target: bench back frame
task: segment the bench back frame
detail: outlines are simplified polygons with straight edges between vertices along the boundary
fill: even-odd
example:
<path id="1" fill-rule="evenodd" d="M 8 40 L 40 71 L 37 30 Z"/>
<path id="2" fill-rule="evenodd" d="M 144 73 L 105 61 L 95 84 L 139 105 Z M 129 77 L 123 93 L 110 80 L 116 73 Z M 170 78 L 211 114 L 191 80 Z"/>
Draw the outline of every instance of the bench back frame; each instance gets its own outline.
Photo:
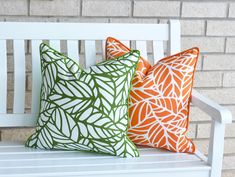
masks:
<path id="1" fill-rule="evenodd" d="M 107 37 L 111 36 L 116 38 L 128 45 L 130 40 L 136 41 L 136 48 L 141 51 L 142 57 L 147 57 L 147 52 L 146 41 L 153 41 L 153 48 L 154 62 L 156 62 L 164 56 L 164 47 L 163 42 L 167 40 L 167 54 L 173 54 L 180 51 L 180 24 L 178 20 L 170 20 L 168 24 L 119 24 L 97 23 L 49 23 L 27 22 L 0 22 L 0 58 L 1 62 L 0 75 L 0 127 L 31 127 L 35 126 L 37 120 L 39 108 L 39 96 L 41 83 L 39 46 L 42 40 L 49 40 L 49 45 L 60 51 L 60 40 L 67 40 L 67 53 L 70 58 L 79 59 L 79 53 L 78 40 L 85 40 L 85 58 L 86 68 L 94 64 L 95 64 L 96 49 L 95 40 L 103 40 L 103 46 Z M 8 113 L 7 110 L 7 57 L 7 40 L 13 40 L 14 75 L 13 113 Z M 25 40 L 31 40 L 32 70 L 32 98 L 31 113 L 25 113 L 25 99 L 26 89 L 25 90 L 26 81 Z"/>

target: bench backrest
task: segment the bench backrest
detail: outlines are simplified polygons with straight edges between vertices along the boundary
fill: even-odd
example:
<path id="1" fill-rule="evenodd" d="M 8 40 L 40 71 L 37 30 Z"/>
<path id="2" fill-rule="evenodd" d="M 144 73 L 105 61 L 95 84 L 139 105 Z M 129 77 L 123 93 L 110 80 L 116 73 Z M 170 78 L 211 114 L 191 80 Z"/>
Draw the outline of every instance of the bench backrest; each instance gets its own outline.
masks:
<path id="1" fill-rule="evenodd" d="M 180 24 L 178 20 L 170 20 L 168 24 L 105 24 L 97 23 L 93 24 L 83 23 L 49 23 L 27 22 L 0 22 L 0 104 L 0 127 L 30 127 L 35 126 L 37 119 L 39 108 L 39 97 L 41 81 L 40 68 L 40 63 L 39 46 L 42 40 L 48 40 L 50 45 L 55 49 L 60 50 L 61 40 L 67 43 L 67 52 L 69 57 L 75 59 L 79 60 L 79 45 L 81 40 L 84 41 L 85 66 L 88 67 L 96 63 L 96 45 L 95 41 L 99 40 L 104 42 L 107 37 L 112 36 L 122 41 L 129 46 L 130 41 L 135 41 L 136 49 L 140 50 L 142 56 L 147 58 L 146 41 L 152 41 L 154 63 L 164 56 L 164 47 L 163 42 L 167 40 L 167 51 L 169 55 L 180 51 Z M 7 108 L 7 79 L 8 81 L 7 75 L 8 69 L 7 65 L 8 53 L 7 41 L 9 41 L 10 39 L 13 43 L 12 51 L 14 60 L 14 76 L 13 83 L 14 87 L 13 96 L 13 107 L 12 113 L 8 113 Z M 26 61 L 25 46 L 26 41 L 30 40 L 32 71 L 32 80 L 31 113 L 25 113 L 26 78 Z"/>

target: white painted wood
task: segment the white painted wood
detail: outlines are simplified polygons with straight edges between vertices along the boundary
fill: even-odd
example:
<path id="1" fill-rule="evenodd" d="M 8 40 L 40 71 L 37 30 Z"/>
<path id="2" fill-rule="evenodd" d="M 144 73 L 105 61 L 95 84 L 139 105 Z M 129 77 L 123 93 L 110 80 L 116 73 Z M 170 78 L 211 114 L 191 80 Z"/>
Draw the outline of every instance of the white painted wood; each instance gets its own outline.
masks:
<path id="1" fill-rule="evenodd" d="M 58 51 L 62 50 L 60 48 L 60 40 L 50 40 L 49 43 L 50 47 L 51 47 L 56 50 Z"/>
<path id="2" fill-rule="evenodd" d="M 223 107 L 211 100 L 202 95 L 195 90 L 193 90 L 192 94 L 192 98 L 191 100 L 192 104 L 198 107 L 209 115 L 210 115 L 212 119 L 219 122 L 224 124 L 227 123 L 231 123 L 232 121 L 232 115 L 230 111 L 224 107 Z"/>
<path id="3" fill-rule="evenodd" d="M 13 113 L 24 113 L 25 101 L 25 82 L 26 78 L 25 73 L 25 49 L 24 40 L 15 40 L 13 41 L 14 59 L 14 92 L 13 109 Z"/>
<path id="4" fill-rule="evenodd" d="M 108 176 L 119 175 L 119 176 L 136 174 L 142 174 L 139 176 L 143 177 L 150 173 L 157 175 L 169 176 L 172 173 L 180 175 L 191 174 L 199 177 L 208 176 L 210 168 L 207 164 L 195 155 L 193 154 L 169 152 L 165 150 L 150 148 L 139 147 L 141 158 L 120 158 L 107 155 L 84 152 L 68 151 L 50 151 L 26 148 L 20 143 L 8 143 L 0 142 L 0 175 L 5 175 L 5 174 L 19 177 L 20 176 L 63 176 L 76 175 L 78 176 L 83 175 L 98 176 L 96 175 Z"/>
<path id="5" fill-rule="evenodd" d="M 224 140 L 225 128 L 225 124 L 222 124 L 217 121 L 213 120 L 212 122 L 211 129 L 209 146 L 208 155 L 208 164 L 211 165 L 212 169 L 211 167 L 210 177 L 219 177 L 221 176 L 222 168 L 223 155 L 224 147 Z"/>
<path id="6" fill-rule="evenodd" d="M 15 113 L 13 114 L 0 114 L 0 127 L 33 127 L 37 124 L 36 123 L 38 115 L 36 114 L 25 114 L 21 113 L 19 114 Z"/>
<path id="7" fill-rule="evenodd" d="M 168 24 L 119 24 L 111 23 L 113 24 L 101 23 L 50 23 L 36 22 L 32 23 L 26 22 L 0 22 L 0 39 L 40 39 L 59 40 L 72 40 L 76 39 L 83 40 L 105 40 L 107 37 L 112 36 L 120 40 L 168 40 Z"/>
<path id="8" fill-rule="evenodd" d="M 0 57 L 1 61 L 0 78 L 0 82 L 1 80 L 0 87 L 0 114 L 2 114 L 6 113 L 7 109 L 7 57 L 6 44 L 6 40 L 0 40 Z"/>
<path id="9" fill-rule="evenodd" d="M 168 49 L 169 55 L 172 55 L 177 53 L 180 52 L 181 48 L 181 40 L 180 36 L 181 38 L 180 24 L 179 20 L 170 20 L 169 23 L 169 40 Z"/>
<path id="10" fill-rule="evenodd" d="M 130 41 L 128 40 L 121 40 L 120 42 L 122 43 L 129 48 L 130 48 Z"/>
<path id="11" fill-rule="evenodd" d="M 39 47 L 42 41 L 43 40 L 33 40 L 31 41 L 32 65 L 32 101 L 31 111 L 33 115 L 37 115 L 39 112 L 40 93 L 41 85 L 41 68 L 40 55 L 40 51 Z M 36 122 L 37 116 L 34 117 L 31 118 L 35 119 L 35 123 Z"/>
<path id="12" fill-rule="evenodd" d="M 136 49 L 140 51 L 141 58 L 142 57 L 145 59 L 147 59 L 147 52 L 146 41 L 136 41 Z"/>
<path id="13" fill-rule="evenodd" d="M 74 60 L 78 63 L 79 63 L 79 49 L 78 40 L 68 40 L 67 43 L 67 47 L 68 57 L 72 58 Z"/>
<path id="14" fill-rule="evenodd" d="M 96 48 L 95 41 L 93 41 L 87 40 L 89 41 L 85 41 L 85 62 L 86 68 L 96 64 Z"/>
<path id="15" fill-rule="evenodd" d="M 163 41 L 153 41 L 153 49 L 154 63 L 155 65 L 160 59 L 164 58 L 164 50 Z"/>

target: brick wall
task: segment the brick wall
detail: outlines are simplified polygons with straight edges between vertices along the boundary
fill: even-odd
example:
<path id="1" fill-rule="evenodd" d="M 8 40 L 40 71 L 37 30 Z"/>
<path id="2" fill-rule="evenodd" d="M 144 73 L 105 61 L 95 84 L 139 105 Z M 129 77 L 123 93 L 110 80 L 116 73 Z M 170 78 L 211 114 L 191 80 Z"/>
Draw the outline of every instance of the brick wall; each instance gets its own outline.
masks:
<path id="1" fill-rule="evenodd" d="M 191 1 L 189 0 L 168 1 L 132 0 L 73 0 L 0 0 L 0 21 L 31 21 L 74 22 L 90 22 L 125 23 L 165 23 L 169 18 L 174 19 L 180 19 L 182 27 L 182 48 L 185 49 L 194 46 L 198 46 L 201 50 L 201 54 L 197 69 L 195 76 L 195 89 L 228 108 L 233 112 L 234 123 L 227 126 L 226 131 L 225 145 L 224 166 L 223 177 L 231 177 L 235 176 L 235 4 L 231 1 L 222 1 L 214 0 L 201 2 L 200 0 Z M 205 153 L 207 152 L 210 123 L 209 117 L 193 106 L 191 112 L 191 120 L 189 136 L 193 138 L 199 148 Z M 1 140 L 25 140 L 28 135 L 34 130 L 32 129 L 1 129 Z M 11 82 L 13 78 L 12 58 L 9 52 L 8 73 L 9 79 L 8 88 L 10 91 L 8 97 L 10 101 L 12 98 L 12 87 Z M 31 87 L 30 78 L 30 63 L 28 60 L 27 65 L 27 97 L 30 98 L 30 91 Z M 11 104 L 8 105 L 9 111 L 11 111 Z M 25 52 L 29 51 L 27 44 Z"/>

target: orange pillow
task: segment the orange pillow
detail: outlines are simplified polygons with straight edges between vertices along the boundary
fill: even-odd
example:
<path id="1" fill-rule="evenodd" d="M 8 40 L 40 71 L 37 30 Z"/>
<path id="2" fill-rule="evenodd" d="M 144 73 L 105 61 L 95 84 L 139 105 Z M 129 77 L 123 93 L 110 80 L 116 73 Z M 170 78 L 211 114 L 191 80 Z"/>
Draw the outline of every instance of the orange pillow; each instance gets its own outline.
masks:
<path id="1" fill-rule="evenodd" d="M 182 52 L 162 59 L 153 66 L 151 66 L 147 60 L 140 58 L 136 73 L 132 82 L 133 87 L 130 93 L 129 104 L 129 108 L 130 122 L 128 131 L 128 135 L 135 144 L 142 145 L 146 145 L 158 148 L 164 148 L 171 151 L 180 152 L 186 152 L 191 153 L 195 152 L 195 144 L 185 135 L 188 129 L 189 119 L 190 98 L 191 96 L 194 73 L 199 53 L 199 48 L 193 48 Z M 109 37 L 106 41 L 106 58 L 109 59 L 115 58 L 129 51 L 130 49 L 116 39 Z"/>

